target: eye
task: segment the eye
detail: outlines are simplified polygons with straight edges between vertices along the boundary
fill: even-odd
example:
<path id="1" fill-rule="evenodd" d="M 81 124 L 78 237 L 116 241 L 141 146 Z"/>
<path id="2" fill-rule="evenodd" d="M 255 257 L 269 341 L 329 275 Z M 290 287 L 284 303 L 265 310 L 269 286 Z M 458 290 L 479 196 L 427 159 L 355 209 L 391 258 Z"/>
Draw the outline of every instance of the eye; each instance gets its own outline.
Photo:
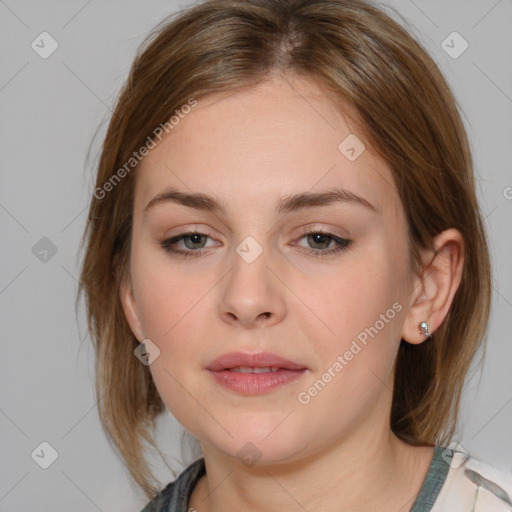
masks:
<path id="1" fill-rule="evenodd" d="M 164 240 L 160 242 L 161 247 L 167 252 L 172 254 L 181 255 L 185 257 L 191 256 L 196 257 L 202 255 L 206 246 L 206 239 L 211 238 L 208 234 L 197 231 L 183 233 L 174 237 Z M 346 250 L 351 245 L 352 241 L 321 230 L 310 230 L 304 232 L 299 240 L 303 238 L 307 238 L 308 243 L 321 246 L 305 251 L 312 256 L 326 256 Z M 182 242 L 185 248 L 175 248 Z M 334 247 L 328 248 L 331 244 L 334 241 Z"/>
<path id="2" fill-rule="evenodd" d="M 346 239 L 325 231 L 319 230 L 310 230 L 304 232 L 302 238 L 307 238 L 308 243 L 312 243 L 314 245 L 320 245 L 320 247 L 314 248 L 307 251 L 310 256 L 326 256 L 346 250 L 351 244 L 353 240 Z M 336 244 L 327 250 L 321 250 L 328 248 L 332 241 Z"/>
<path id="3" fill-rule="evenodd" d="M 184 257 L 191 256 L 195 257 L 202 254 L 206 238 L 211 238 L 207 234 L 196 231 L 191 232 L 186 232 L 169 239 L 163 240 L 160 244 L 164 250 L 170 253 L 179 254 L 183 255 Z M 183 242 L 186 250 L 174 248 L 179 242 Z"/>

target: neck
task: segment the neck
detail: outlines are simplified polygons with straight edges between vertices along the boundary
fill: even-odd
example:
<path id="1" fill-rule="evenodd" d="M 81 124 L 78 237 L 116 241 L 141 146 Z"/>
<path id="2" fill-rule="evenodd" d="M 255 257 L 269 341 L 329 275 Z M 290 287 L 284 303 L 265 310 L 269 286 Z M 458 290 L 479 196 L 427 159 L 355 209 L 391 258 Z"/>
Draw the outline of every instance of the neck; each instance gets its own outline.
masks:
<path id="1" fill-rule="evenodd" d="M 422 486 L 433 456 L 433 447 L 413 447 L 398 439 L 391 431 L 382 428 L 380 432 L 374 428 L 372 432 L 357 430 L 350 442 L 346 439 L 322 452 L 318 452 L 306 457 L 299 457 L 287 463 L 258 463 L 252 466 L 247 466 L 237 459 L 218 452 L 213 446 L 202 445 L 205 460 L 206 474 L 197 484 L 192 495 L 189 506 L 200 512 L 218 512 L 226 510 L 245 510 L 253 512 L 275 512 L 292 507 L 305 510 L 321 510 L 325 512 L 359 512 L 363 510 L 398 511 L 409 511 Z"/>

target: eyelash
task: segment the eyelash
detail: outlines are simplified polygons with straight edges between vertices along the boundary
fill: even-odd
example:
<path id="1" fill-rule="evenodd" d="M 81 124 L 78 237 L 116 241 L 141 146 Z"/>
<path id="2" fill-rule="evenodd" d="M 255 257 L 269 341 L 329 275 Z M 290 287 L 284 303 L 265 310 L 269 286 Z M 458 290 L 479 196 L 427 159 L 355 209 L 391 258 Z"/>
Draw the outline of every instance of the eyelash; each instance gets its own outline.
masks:
<path id="1" fill-rule="evenodd" d="M 308 255 L 315 257 L 322 257 L 347 250 L 352 243 L 352 240 L 343 238 L 322 230 L 305 230 L 299 240 L 306 236 L 318 234 L 331 239 L 338 244 L 338 246 L 327 250 L 310 249 Z M 195 257 L 201 256 L 205 251 L 204 249 L 196 250 L 185 250 L 187 251 L 172 248 L 172 246 L 180 241 L 193 235 L 198 235 L 210 238 L 206 233 L 202 233 L 198 231 L 194 231 L 190 232 L 186 232 L 171 238 L 161 241 L 160 245 L 166 252 L 177 255 L 179 254 L 186 258 L 190 256 Z"/>

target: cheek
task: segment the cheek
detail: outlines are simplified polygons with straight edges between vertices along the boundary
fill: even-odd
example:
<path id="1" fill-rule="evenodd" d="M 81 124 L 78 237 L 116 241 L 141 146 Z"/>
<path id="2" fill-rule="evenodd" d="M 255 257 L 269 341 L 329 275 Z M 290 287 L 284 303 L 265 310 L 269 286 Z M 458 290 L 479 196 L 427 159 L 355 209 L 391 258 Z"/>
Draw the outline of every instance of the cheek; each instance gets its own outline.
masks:
<path id="1" fill-rule="evenodd" d="M 341 425 L 347 421 L 354 421 L 362 414 L 366 414 L 392 386 L 392 375 L 393 365 L 400 338 L 402 318 L 404 306 L 400 303 L 395 281 L 397 274 L 392 261 L 379 258 L 359 259 L 361 272 L 356 272 L 353 266 L 351 272 L 341 273 L 333 285 L 331 280 L 328 295 L 318 293 L 309 295 L 314 303 L 314 310 L 321 312 L 320 316 L 330 330 L 322 329 L 326 334 L 319 336 L 312 323 L 307 324 L 308 336 L 315 348 L 318 364 L 312 377 L 306 384 L 301 399 L 310 401 L 306 409 L 314 415 L 320 415 L 329 410 L 334 425 Z M 318 329 L 319 323 L 317 319 L 314 323 Z"/>
<path id="2" fill-rule="evenodd" d="M 330 409 L 340 422 L 343 415 L 356 417 L 359 407 L 367 407 L 392 385 L 392 375 L 393 365 L 400 338 L 403 313 L 405 309 L 400 300 L 401 281 L 404 267 L 396 258 L 383 255 L 382 245 L 371 250 L 361 252 L 357 259 L 344 270 L 339 272 L 322 291 L 310 292 L 308 298 L 314 305 L 312 309 L 319 312 L 322 320 L 330 328 L 321 330 L 327 333 L 321 336 L 312 328 L 308 330 L 308 336 L 314 344 L 319 363 L 309 384 L 323 389 L 312 401 L 312 410 L 320 412 L 325 408 Z M 317 319 L 315 326 L 320 325 Z M 313 395 L 316 390 L 311 388 Z M 340 405 L 333 408 L 332 404 Z"/>
<path id="3" fill-rule="evenodd" d="M 132 256 L 132 278 L 137 305 L 145 336 L 151 339 L 161 348 L 166 345 L 176 332 L 183 329 L 182 324 L 191 315 L 205 293 L 205 284 L 204 280 L 193 279 L 183 271 L 184 266 L 179 266 L 167 260 L 165 254 L 161 255 L 156 251 L 134 249 Z"/>
<path id="4" fill-rule="evenodd" d="M 394 320 L 385 323 L 386 327 L 380 330 L 389 331 L 392 324 L 396 323 L 398 305 L 393 310 L 393 304 L 400 300 L 401 295 L 403 272 L 394 257 L 382 257 L 382 247 L 376 247 L 373 251 L 369 249 L 353 257 L 353 261 L 345 260 L 347 264 L 328 278 L 324 278 L 314 286 L 310 283 L 302 291 L 302 296 L 307 297 L 307 304 L 312 312 L 317 313 L 319 326 L 324 326 L 323 331 L 328 335 L 323 338 L 349 341 L 368 328 L 379 322 L 377 327 L 382 327 L 380 319 L 383 314 L 386 320 Z"/>

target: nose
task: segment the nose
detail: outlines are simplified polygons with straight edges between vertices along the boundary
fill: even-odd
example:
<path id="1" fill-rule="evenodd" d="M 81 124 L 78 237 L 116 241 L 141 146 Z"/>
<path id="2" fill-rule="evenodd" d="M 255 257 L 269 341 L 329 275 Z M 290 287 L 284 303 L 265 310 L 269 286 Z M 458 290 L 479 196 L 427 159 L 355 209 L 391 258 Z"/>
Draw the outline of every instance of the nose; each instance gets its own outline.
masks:
<path id="1" fill-rule="evenodd" d="M 254 247 L 241 244 L 238 251 L 234 251 L 232 261 L 232 267 L 224 281 L 223 290 L 219 304 L 219 314 L 225 322 L 235 325 L 239 324 L 246 328 L 269 327 L 282 321 L 285 313 L 285 307 L 284 292 L 286 288 L 278 277 L 278 270 L 274 269 L 268 250 L 264 250 L 253 259 L 255 253 L 251 255 L 250 251 L 254 251 Z M 249 247 L 249 257 L 242 249 Z"/>

